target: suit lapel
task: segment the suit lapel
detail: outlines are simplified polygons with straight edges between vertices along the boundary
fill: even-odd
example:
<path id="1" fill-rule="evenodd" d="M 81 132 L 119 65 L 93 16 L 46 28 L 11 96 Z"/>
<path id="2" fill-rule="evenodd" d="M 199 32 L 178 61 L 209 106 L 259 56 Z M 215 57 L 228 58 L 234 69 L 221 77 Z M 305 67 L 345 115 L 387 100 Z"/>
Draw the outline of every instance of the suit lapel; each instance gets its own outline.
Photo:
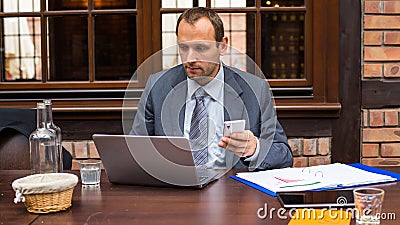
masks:
<path id="1" fill-rule="evenodd" d="M 243 119 L 244 112 L 245 108 L 244 103 L 240 96 L 242 95 L 243 91 L 239 84 L 238 83 L 235 78 L 232 70 L 228 69 L 224 66 L 225 85 L 224 86 L 224 121 Z"/>
<path id="2" fill-rule="evenodd" d="M 245 119 L 244 114 L 245 116 L 245 106 L 241 96 L 243 92 L 242 88 L 240 86 L 236 80 L 234 76 L 234 72 L 225 66 L 224 67 L 224 77 L 225 81 L 224 90 L 224 121 L 243 119 Z M 239 157 L 235 155 L 229 151 L 225 151 L 226 167 L 231 168 L 239 161 Z"/>
<path id="3" fill-rule="evenodd" d="M 171 85 L 171 88 L 165 99 L 163 107 L 163 112 L 162 114 L 165 119 L 162 120 L 166 122 L 164 128 L 166 135 L 183 136 L 185 111 L 187 88 L 187 84 L 186 75 L 182 66 L 175 74 L 168 74 L 170 77 L 170 81 L 165 83 Z"/>

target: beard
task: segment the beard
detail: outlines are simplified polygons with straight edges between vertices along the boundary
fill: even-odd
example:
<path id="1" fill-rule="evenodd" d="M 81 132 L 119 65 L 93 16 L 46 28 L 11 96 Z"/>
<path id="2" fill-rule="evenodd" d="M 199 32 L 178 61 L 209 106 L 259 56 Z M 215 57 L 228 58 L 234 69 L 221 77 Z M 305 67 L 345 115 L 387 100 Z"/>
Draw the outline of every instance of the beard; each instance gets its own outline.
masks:
<path id="1" fill-rule="evenodd" d="M 219 63 L 207 62 L 197 63 L 199 62 L 185 62 L 187 63 L 183 63 L 184 68 L 186 73 L 189 78 L 194 80 L 201 85 L 207 84 L 209 82 L 215 77 L 219 69 Z"/>

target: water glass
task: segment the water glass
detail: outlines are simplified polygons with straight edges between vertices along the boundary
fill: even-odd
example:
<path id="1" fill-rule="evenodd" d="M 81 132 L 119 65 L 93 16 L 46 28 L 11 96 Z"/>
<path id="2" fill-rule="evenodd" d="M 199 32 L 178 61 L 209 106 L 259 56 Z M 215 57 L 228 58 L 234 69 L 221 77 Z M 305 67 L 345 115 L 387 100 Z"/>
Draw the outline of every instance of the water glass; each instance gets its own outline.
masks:
<path id="1" fill-rule="evenodd" d="M 380 217 L 382 205 L 384 197 L 384 190 L 376 188 L 358 188 L 353 190 L 354 197 L 356 210 L 355 209 L 356 224 L 365 225 L 373 225 L 380 224 Z"/>
<path id="2" fill-rule="evenodd" d="M 101 166 L 101 160 L 96 160 L 90 159 L 92 160 L 83 160 L 79 162 L 80 168 L 81 177 L 82 185 L 98 185 L 100 184 Z"/>

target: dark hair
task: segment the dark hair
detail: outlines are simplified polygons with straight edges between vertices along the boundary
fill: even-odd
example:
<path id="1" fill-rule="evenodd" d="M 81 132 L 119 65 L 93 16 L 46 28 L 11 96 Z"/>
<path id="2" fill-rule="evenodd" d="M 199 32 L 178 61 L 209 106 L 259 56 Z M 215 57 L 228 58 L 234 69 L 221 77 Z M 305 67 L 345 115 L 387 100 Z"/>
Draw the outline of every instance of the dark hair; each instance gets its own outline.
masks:
<path id="1" fill-rule="evenodd" d="M 222 41 L 222 40 L 224 36 L 224 30 L 223 23 L 221 19 L 216 12 L 208 8 L 200 7 L 196 7 L 194 8 L 188 9 L 182 13 L 179 17 L 177 21 L 176 30 L 176 35 L 178 35 L 178 28 L 181 21 L 184 20 L 188 23 L 192 25 L 198 20 L 203 17 L 205 17 L 209 19 L 214 29 L 214 33 L 215 39 L 217 42 Z"/>

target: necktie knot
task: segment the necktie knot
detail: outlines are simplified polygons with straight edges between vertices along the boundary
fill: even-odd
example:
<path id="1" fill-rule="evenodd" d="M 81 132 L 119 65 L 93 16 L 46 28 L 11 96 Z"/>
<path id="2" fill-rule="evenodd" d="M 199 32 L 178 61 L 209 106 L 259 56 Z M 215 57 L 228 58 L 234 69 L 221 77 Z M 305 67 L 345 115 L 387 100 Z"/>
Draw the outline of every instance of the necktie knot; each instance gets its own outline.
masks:
<path id="1" fill-rule="evenodd" d="M 197 89 L 194 93 L 192 97 L 195 99 L 197 100 L 195 101 L 200 101 L 204 99 L 204 98 L 207 94 L 204 90 L 204 89 L 200 87 L 200 88 Z"/>

